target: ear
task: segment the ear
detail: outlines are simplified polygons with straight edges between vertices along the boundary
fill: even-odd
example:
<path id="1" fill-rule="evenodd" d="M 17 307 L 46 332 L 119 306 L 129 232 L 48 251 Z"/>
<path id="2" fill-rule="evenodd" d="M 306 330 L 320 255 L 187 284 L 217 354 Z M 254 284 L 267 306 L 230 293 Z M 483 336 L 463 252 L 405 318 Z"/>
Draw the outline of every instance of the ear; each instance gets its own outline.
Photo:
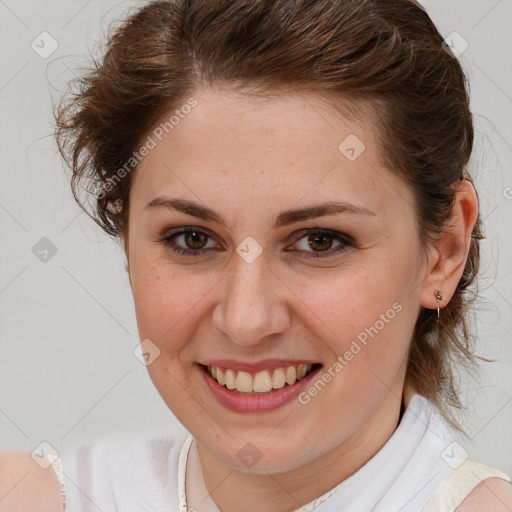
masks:
<path id="1" fill-rule="evenodd" d="M 470 180 L 465 179 L 454 184 L 456 195 L 447 227 L 436 244 L 430 261 L 428 273 L 423 281 L 420 297 L 421 305 L 428 309 L 437 309 L 438 304 L 434 294 L 434 290 L 439 290 L 443 298 L 439 303 L 440 308 L 446 306 L 451 299 L 462 276 L 469 252 L 472 232 L 478 217 L 478 196 Z"/>
<path id="2" fill-rule="evenodd" d="M 126 264 L 125 267 L 125 269 L 127 273 L 129 278 L 130 286 L 132 286 L 132 284 L 130 270 L 129 264 Z"/>
<path id="3" fill-rule="evenodd" d="M 130 268 L 130 264 L 129 255 L 127 249 L 127 244 L 124 245 L 124 246 L 126 261 L 125 267 L 125 271 L 127 272 L 130 284 L 130 287 L 132 287 L 131 275 Z"/>
<path id="4" fill-rule="evenodd" d="M 126 234 L 122 237 L 122 247 L 123 247 L 126 259 L 125 271 L 127 272 L 130 284 L 131 288 L 132 286 L 131 276 L 130 269 L 129 253 L 128 248 L 128 238 Z"/>

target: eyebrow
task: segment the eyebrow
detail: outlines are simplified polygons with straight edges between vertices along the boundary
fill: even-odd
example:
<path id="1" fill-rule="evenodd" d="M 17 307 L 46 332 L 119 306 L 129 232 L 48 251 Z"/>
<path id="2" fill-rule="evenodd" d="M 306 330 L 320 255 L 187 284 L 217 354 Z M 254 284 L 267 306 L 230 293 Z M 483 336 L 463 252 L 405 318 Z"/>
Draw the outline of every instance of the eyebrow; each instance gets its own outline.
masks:
<path id="1" fill-rule="evenodd" d="M 274 224 L 273 229 L 289 225 L 297 222 L 340 213 L 360 214 L 372 216 L 378 216 L 375 212 L 365 207 L 345 202 L 336 201 L 332 201 L 309 207 L 298 209 L 289 209 L 280 212 L 276 218 Z M 199 204 L 192 201 L 178 198 L 168 198 L 164 196 L 158 196 L 147 203 L 144 209 L 162 208 L 166 208 L 184 213 L 206 221 L 213 221 L 229 229 L 228 223 L 222 215 L 207 207 Z"/>

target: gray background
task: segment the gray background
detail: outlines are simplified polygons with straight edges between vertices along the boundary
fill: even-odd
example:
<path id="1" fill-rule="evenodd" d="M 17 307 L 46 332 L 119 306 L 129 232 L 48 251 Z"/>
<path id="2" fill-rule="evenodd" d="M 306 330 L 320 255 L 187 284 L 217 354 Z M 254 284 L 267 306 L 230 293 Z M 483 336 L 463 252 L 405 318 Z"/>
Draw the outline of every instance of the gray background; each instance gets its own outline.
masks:
<path id="1" fill-rule="evenodd" d="M 80 443 L 152 429 L 181 428 L 155 390 L 145 368 L 132 353 L 139 341 L 131 294 L 121 249 L 101 232 L 74 204 L 62 164 L 52 141 L 52 101 L 59 97 L 65 83 L 84 63 L 88 47 L 93 50 L 109 22 L 138 2 L 63 0 L 0 0 L 0 124 L 1 128 L 0 247 L 0 449 L 32 450 L 45 440 L 61 454 Z M 476 149 L 472 163 L 480 198 L 487 239 L 482 242 L 479 315 L 476 325 L 480 354 L 497 359 L 493 364 L 482 364 L 479 381 L 471 377 L 463 378 L 463 397 L 470 408 L 464 424 L 472 439 L 463 443 L 472 458 L 512 473 L 512 266 L 511 255 L 512 184 L 510 143 L 512 132 L 511 0 L 423 0 L 444 37 L 456 31 L 470 44 L 460 58 L 471 82 L 471 105 L 476 125 Z M 41 40 L 40 33 L 47 31 L 59 46 L 49 58 L 42 58 L 30 45 Z M 41 238 L 47 237 L 58 252 L 49 252 L 44 263 L 32 251 L 49 243 Z M 41 51 L 52 49 L 47 35 Z"/>

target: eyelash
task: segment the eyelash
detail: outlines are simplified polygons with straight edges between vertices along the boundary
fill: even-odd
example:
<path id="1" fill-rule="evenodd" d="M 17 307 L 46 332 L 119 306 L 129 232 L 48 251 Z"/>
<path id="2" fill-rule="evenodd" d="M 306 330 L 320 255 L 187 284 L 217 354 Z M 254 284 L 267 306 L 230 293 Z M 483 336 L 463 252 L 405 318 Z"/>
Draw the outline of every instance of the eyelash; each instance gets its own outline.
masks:
<path id="1" fill-rule="evenodd" d="M 296 243 L 303 238 L 313 235 L 324 235 L 337 241 L 341 244 L 335 248 L 320 252 L 301 251 L 308 254 L 307 258 L 312 259 L 330 257 L 344 251 L 349 247 L 355 247 L 355 242 L 352 237 L 331 230 L 318 228 L 303 229 L 299 232 L 300 236 L 293 242 Z M 174 239 L 179 236 L 188 233 L 193 232 L 205 234 L 208 238 L 213 239 L 205 230 L 191 226 L 184 228 L 177 229 L 179 230 L 167 232 L 163 237 L 158 239 L 157 242 L 161 242 L 173 252 L 180 255 L 187 256 L 202 256 L 207 249 L 186 249 L 175 245 Z"/>

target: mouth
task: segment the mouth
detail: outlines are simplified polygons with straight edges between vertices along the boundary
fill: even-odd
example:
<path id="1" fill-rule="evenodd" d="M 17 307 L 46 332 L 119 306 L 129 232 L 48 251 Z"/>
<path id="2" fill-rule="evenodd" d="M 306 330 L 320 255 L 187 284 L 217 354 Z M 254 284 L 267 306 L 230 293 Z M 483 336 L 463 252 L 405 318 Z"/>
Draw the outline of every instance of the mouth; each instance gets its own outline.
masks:
<path id="1" fill-rule="evenodd" d="M 230 359 L 218 359 L 196 364 L 208 390 L 220 405 L 236 413 L 249 413 L 254 414 L 267 413 L 296 402 L 301 392 L 309 386 L 324 365 L 313 361 L 274 359 L 268 359 L 257 362 L 243 362 Z"/>
<path id="2" fill-rule="evenodd" d="M 271 394 L 284 388 L 290 388 L 322 366 L 320 363 L 298 363 L 266 369 L 256 372 L 243 371 L 219 366 L 209 365 L 200 365 L 209 378 L 225 389 L 235 393 L 239 393 L 249 395 L 262 395 Z"/>

